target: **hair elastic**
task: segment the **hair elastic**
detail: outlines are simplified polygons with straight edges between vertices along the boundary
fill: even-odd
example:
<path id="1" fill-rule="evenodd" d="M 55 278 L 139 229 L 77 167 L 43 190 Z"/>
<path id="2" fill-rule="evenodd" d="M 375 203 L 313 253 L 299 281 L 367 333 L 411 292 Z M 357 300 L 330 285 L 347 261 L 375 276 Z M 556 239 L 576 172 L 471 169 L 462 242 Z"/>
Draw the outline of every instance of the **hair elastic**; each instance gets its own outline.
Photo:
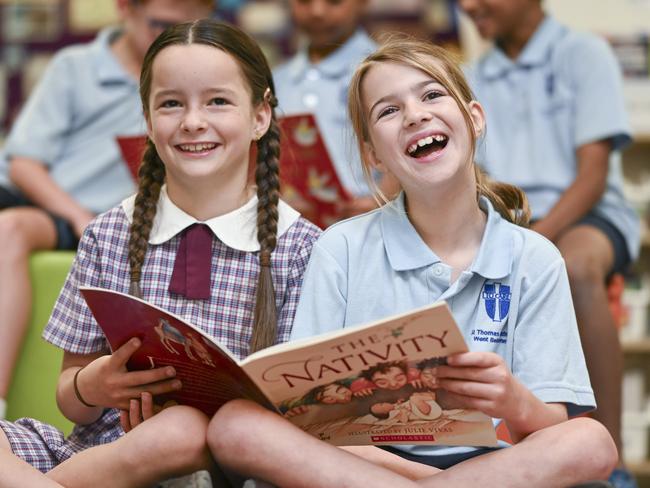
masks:
<path id="1" fill-rule="evenodd" d="M 269 251 L 265 250 L 260 252 L 259 260 L 260 262 L 260 266 L 265 267 L 270 267 L 271 265 L 271 261 L 270 256 L 271 258 L 271 254 Z"/>
<path id="2" fill-rule="evenodd" d="M 80 368 L 75 372 L 73 382 L 74 391 L 76 396 L 80 403 L 87 407 L 92 408 L 96 407 L 96 405 L 93 405 L 86 402 L 82 397 L 79 390 L 78 385 L 78 376 L 81 371 L 85 368 L 85 366 Z"/>

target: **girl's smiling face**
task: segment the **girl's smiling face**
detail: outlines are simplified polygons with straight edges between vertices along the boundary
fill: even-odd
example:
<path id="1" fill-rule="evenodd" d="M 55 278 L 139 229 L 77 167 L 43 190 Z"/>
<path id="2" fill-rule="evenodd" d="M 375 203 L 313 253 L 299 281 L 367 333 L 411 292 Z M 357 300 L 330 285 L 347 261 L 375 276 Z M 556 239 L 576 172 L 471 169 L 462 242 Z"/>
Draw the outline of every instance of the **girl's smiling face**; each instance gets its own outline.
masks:
<path id="1" fill-rule="evenodd" d="M 472 140 L 482 129 L 484 120 L 482 109 L 477 102 L 469 102 L 469 111 L 473 126 L 470 130 L 458 104 L 445 87 L 423 71 L 410 66 L 391 62 L 381 62 L 370 67 L 361 84 L 362 101 L 366 112 L 369 140 L 366 146 L 371 163 L 382 171 L 389 170 L 399 181 L 406 191 L 419 188 L 432 189 L 437 184 L 449 182 L 456 178 L 473 178 L 473 167 L 470 163 Z"/>
<path id="2" fill-rule="evenodd" d="M 202 44 L 170 45 L 159 52 L 153 63 L 151 85 L 147 115 L 148 132 L 166 169 L 167 180 L 170 190 L 180 187 L 191 188 L 198 184 L 214 184 L 215 191 L 226 186 L 243 189 L 246 185 L 251 142 L 268 130 L 271 114 L 268 103 L 261 103 L 257 108 L 252 105 L 250 88 L 234 58 L 222 50 Z"/>

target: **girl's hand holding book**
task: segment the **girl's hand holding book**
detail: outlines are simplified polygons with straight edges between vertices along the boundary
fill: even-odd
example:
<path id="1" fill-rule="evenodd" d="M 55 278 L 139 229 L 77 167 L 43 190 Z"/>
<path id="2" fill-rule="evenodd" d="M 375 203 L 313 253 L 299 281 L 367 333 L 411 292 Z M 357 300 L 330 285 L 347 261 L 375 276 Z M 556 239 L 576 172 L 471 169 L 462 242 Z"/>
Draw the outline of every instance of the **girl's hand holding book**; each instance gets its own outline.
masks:
<path id="1" fill-rule="evenodd" d="M 508 369 L 502 357 L 493 352 L 467 352 L 448 356 L 448 364 L 439 366 L 437 375 L 440 388 L 446 390 L 446 397 L 466 408 L 477 409 L 493 418 L 516 419 L 522 409 L 522 404 L 520 400 L 526 397 L 521 390 L 526 388 L 514 378 Z"/>
<path id="2" fill-rule="evenodd" d="M 490 352 L 468 352 L 448 356 L 448 366 L 438 366 L 438 377 L 440 386 L 444 391 L 443 395 L 445 404 L 450 400 L 464 408 L 474 408 L 494 418 L 500 418 L 504 420 L 513 441 L 518 442 L 530 434 L 546 427 L 560 423 L 568 418 L 566 406 L 561 403 L 545 403 L 537 397 L 512 375 L 501 356 Z"/>
<path id="3" fill-rule="evenodd" d="M 89 404 L 129 411 L 132 399 L 140 399 L 142 394 L 146 392 L 153 396 L 178 390 L 182 387 L 181 381 L 175 378 L 176 373 L 173 367 L 168 366 L 154 369 L 131 372 L 127 371 L 126 364 L 133 353 L 141 346 L 140 339 L 133 338 L 123 345 L 112 354 L 99 357 L 87 365 L 78 379 L 78 389 L 85 402 Z"/>
<path id="4" fill-rule="evenodd" d="M 147 420 L 160 411 L 161 407 L 154 405 L 153 400 L 153 395 L 148 392 L 143 392 L 138 400 L 134 398 L 130 400 L 129 410 L 120 410 L 120 423 L 124 431 L 128 432 L 136 427 L 143 422 Z"/>

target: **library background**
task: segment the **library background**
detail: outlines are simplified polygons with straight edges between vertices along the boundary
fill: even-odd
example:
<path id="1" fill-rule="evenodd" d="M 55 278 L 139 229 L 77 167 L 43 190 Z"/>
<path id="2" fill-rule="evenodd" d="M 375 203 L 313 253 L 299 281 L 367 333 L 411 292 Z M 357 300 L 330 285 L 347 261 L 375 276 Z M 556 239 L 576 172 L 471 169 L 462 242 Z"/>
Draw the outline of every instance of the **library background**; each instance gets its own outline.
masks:
<path id="1" fill-rule="evenodd" d="M 638 478 L 641 487 L 650 487 L 650 455 L 648 449 L 650 418 L 650 333 L 648 311 L 650 300 L 650 0 L 545 0 L 545 8 L 563 22 L 573 27 L 598 33 L 611 43 L 624 71 L 627 107 L 634 134 L 634 143 L 623 153 L 626 195 L 637 209 L 642 223 L 643 236 L 641 257 L 630 274 L 626 276 L 619 314 L 620 330 L 625 356 L 623 435 L 625 460 Z M 64 45 L 91 40 L 99 29 L 116 21 L 115 0 L 0 0 L 0 145 L 19 109 L 53 53 Z M 402 30 L 440 43 L 460 52 L 468 61 L 479 55 L 485 46 L 467 19 L 457 13 L 454 0 L 371 0 L 366 24 L 369 31 Z M 217 17 L 236 23 L 252 34 L 262 45 L 273 66 L 294 53 L 300 39 L 294 34 L 284 0 L 245 1 L 241 0 L 220 0 Z"/>

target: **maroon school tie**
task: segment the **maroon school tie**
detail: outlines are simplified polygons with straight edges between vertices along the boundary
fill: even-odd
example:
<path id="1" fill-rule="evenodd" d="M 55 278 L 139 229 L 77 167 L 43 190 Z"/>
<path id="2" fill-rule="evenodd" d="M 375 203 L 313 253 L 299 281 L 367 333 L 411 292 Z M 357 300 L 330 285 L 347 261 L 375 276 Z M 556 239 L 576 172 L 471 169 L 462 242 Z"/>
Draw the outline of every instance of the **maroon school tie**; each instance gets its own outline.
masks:
<path id="1" fill-rule="evenodd" d="M 181 241 L 177 253 L 169 288 L 169 292 L 179 294 L 191 299 L 210 299 L 210 293 L 212 232 L 206 224 L 193 224 L 182 232 Z"/>

